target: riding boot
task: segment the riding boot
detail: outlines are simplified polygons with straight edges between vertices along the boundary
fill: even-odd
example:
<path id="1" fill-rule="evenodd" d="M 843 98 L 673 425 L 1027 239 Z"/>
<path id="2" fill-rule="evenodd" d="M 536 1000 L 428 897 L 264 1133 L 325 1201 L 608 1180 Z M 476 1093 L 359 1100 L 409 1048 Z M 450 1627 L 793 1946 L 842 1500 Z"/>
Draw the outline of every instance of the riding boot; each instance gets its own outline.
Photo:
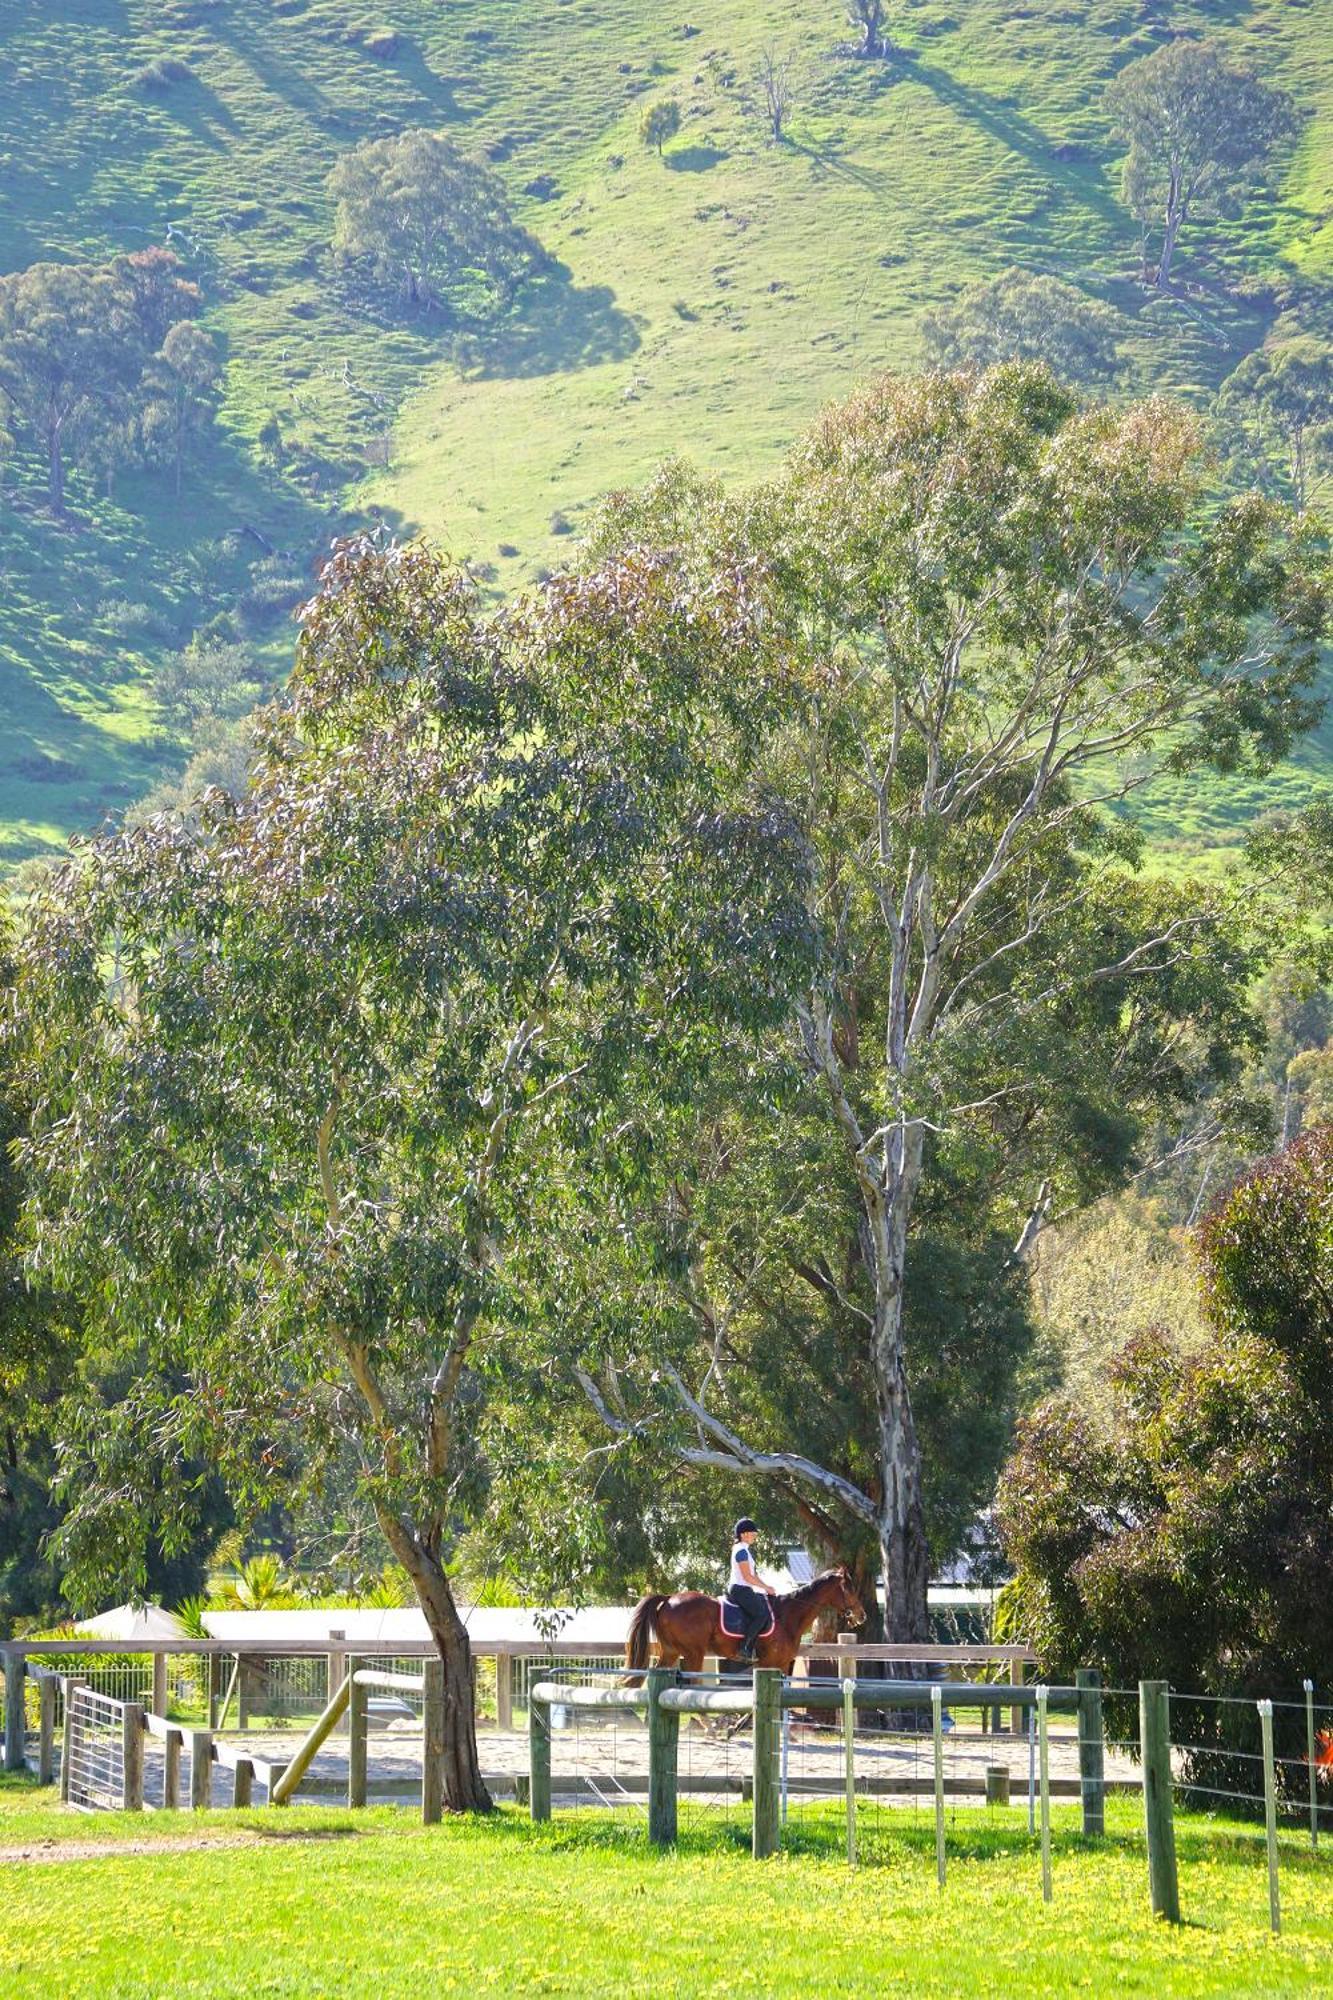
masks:
<path id="1" fill-rule="evenodd" d="M 742 1663 L 753 1665 L 756 1661 L 757 1649 L 757 1640 L 753 1635 L 743 1641 L 738 1657 Z"/>

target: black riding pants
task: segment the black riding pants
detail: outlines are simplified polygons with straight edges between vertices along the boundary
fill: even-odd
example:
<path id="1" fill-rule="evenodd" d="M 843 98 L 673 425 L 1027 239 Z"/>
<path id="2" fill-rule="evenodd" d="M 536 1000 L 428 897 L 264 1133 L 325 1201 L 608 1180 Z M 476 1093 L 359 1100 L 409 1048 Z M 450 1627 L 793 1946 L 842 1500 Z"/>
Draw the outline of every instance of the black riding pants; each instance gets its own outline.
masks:
<path id="1" fill-rule="evenodd" d="M 734 1584 L 727 1589 L 727 1599 L 740 1610 L 744 1621 L 743 1639 L 748 1641 L 755 1638 L 766 1629 L 769 1621 L 769 1603 L 767 1595 L 746 1585 Z"/>

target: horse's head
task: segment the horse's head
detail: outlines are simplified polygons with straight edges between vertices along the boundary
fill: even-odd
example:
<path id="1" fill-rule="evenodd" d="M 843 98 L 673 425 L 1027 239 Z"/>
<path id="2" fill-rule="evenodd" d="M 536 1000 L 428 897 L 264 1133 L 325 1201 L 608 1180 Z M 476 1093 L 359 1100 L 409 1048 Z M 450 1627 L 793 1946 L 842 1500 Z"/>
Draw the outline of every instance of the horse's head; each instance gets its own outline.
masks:
<path id="1" fill-rule="evenodd" d="M 835 1608 L 845 1614 L 853 1627 L 859 1627 L 865 1622 L 866 1616 L 865 1608 L 856 1590 L 847 1567 L 843 1564 L 830 1573 L 837 1586 L 837 1594 L 834 1599 Z"/>

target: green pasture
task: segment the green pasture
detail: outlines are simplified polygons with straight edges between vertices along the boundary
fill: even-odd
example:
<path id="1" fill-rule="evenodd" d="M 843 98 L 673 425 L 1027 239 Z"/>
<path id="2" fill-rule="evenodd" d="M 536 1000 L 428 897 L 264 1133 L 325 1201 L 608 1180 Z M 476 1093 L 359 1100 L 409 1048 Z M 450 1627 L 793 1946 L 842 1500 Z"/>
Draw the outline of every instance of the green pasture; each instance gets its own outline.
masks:
<path id="1" fill-rule="evenodd" d="M 489 1820 L 422 1829 L 394 1810 L 81 1817 L 63 1814 L 46 1792 L 0 1780 L 0 1990 L 13 1996 L 320 1996 L 509 1992 L 580 1995 L 880 1994 L 891 1987 L 920 1995 L 1306 1995 L 1327 1990 L 1333 1971 L 1333 1912 L 1326 1861 L 1315 1863 L 1294 1844 L 1283 1856 L 1284 1934 L 1269 1936 L 1263 1847 L 1252 1829 L 1182 1818 L 1178 1824 L 1185 1925 L 1173 1931 L 1149 1917 L 1136 1807 L 1113 1801 L 1109 1841 L 1086 1845 L 1066 1809 L 1056 1813 L 1053 1905 L 1042 1906 L 1037 1849 L 1020 1813 L 956 1815 L 950 1834 L 948 1884 L 937 1889 L 930 1815 L 901 1813 L 875 1843 L 875 1862 L 851 1872 L 836 1853 L 836 1820 L 794 1833 L 785 1856 L 755 1865 L 735 1828 L 698 1833 L 674 1853 L 652 1855 L 623 1816 L 578 1812 L 536 1829 L 511 1807 Z M 61 1858 L 35 1858 L 52 1842 Z"/>
<path id="2" fill-rule="evenodd" d="M 1277 202 L 1183 248 L 1184 296 L 1148 302 L 1131 284 L 1136 232 L 1119 203 L 1097 98 L 1114 66 L 1151 46 L 1158 11 L 1135 0 L 916 2 L 891 10 L 901 56 L 885 66 L 847 60 L 839 0 L 706 0 L 675 10 L 588 0 L 449 0 L 84 0 L 54 9 L 1 0 L 0 270 L 44 256 L 103 255 L 171 237 L 201 280 L 229 362 L 223 428 L 179 506 L 164 480 L 123 481 L 109 501 L 74 479 L 75 529 L 57 532 L 40 513 L 38 468 L 14 466 L 0 514 L 0 865 L 50 847 L 140 793 L 174 756 L 142 693 L 151 663 L 244 591 L 252 528 L 307 571 L 346 510 L 372 508 L 472 559 L 498 588 L 523 582 L 555 563 L 600 496 L 680 450 L 735 479 L 763 472 L 818 407 L 873 369 L 918 360 L 922 312 L 1014 260 L 1077 281 L 1121 309 L 1137 384 L 1206 397 L 1269 324 L 1268 280 L 1285 273 L 1319 285 L 1333 275 L 1333 45 L 1315 0 L 1178 5 L 1174 25 L 1205 24 L 1297 93 L 1312 115 Z M 445 128 L 502 173 L 520 215 L 560 260 L 505 327 L 459 351 L 441 325 L 368 311 L 330 267 L 324 179 L 340 148 L 414 122 Z M 1213 846 L 1258 806 L 1288 796 L 1286 777 L 1261 790 L 1220 784 L 1156 802 L 1158 830 L 1195 848 Z M 788 141 L 774 148 L 751 110 L 753 70 L 764 44 L 798 50 L 802 75 Z M 661 161 L 637 139 L 643 102 L 669 93 L 682 104 L 683 128 Z M 146 85 L 145 68 L 166 58 L 189 73 Z M 1303 791 L 1322 784 L 1323 748 L 1294 781 Z M 264 635 L 276 658 L 291 644 L 281 623 Z M 282 446 L 261 450 L 258 433 L 275 420 Z"/>

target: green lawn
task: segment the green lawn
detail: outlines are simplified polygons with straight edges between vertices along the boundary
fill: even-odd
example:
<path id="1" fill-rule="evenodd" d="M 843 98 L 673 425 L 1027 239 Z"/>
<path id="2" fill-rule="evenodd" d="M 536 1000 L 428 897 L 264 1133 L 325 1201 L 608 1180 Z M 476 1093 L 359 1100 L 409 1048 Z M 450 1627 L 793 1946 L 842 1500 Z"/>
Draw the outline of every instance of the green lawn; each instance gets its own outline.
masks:
<path id="1" fill-rule="evenodd" d="M 1042 1907 L 1037 1852 L 1016 1811 L 1001 1828 L 978 1813 L 957 1816 L 951 1830 L 947 1888 L 937 1890 L 929 1815 L 865 1818 L 875 1861 L 851 1873 L 836 1853 L 836 1818 L 793 1839 L 822 1849 L 754 1865 L 741 1845 L 739 1824 L 696 1835 L 667 1857 L 648 1854 L 638 1821 L 581 1812 L 536 1829 L 511 1808 L 489 1821 L 422 1830 L 405 1813 L 328 1811 L 84 1818 L 62 1815 L 47 1793 L 0 1783 L 0 1849 L 75 1839 L 98 1857 L 4 1865 L 0 1993 L 19 1996 L 372 1995 L 378 2000 L 427 1993 L 879 1995 L 892 1986 L 914 1995 L 1310 1995 L 1333 1985 L 1333 1913 L 1328 1862 L 1312 1864 L 1294 1842 L 1283 1858 L 1284 1935 L 1269 1937 L 1262 1846 L 1253 1833 L 1183 1822 L 1180 1837 L 1182 1894 L 1189 1923 L 1174 1932 L 1150 1919 L 1135 1808 L 1112 1801 L 1113 1841 L 1086 1848 L 1062 1810 L 1055 1840 L 1054 1905 Z M 253 1845 L 117 1854 L 123 1841 L 235 1836 L 246 1828 Z"/>

